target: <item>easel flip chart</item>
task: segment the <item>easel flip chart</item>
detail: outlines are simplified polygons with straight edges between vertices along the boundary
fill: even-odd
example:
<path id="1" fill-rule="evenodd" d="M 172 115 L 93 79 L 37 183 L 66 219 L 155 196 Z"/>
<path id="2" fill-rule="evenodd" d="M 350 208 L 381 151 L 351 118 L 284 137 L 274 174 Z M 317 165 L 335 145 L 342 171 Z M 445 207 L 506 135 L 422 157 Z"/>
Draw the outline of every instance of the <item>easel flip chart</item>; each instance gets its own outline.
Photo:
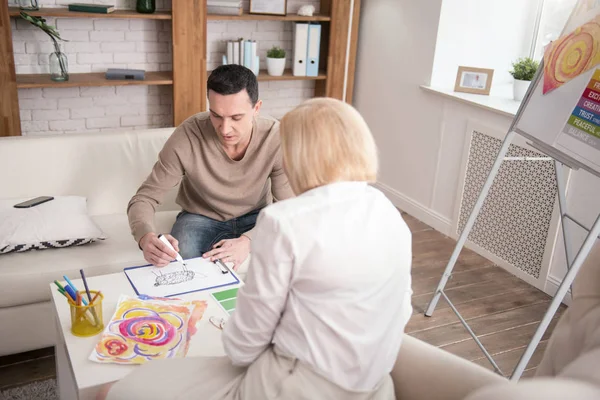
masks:
<path id="1" fill-rule="evenodd" d="M 546 50 L 544 59 L 517 113 L 511 129 L 530 140 L 533 146 L 566 165 L 574 169 L 580 168 L 600 177 L 600 149 L 589 145 L 598 141 L 582 135 L 574 136 L 575 131 L 564 132 L 565 127 L 573 116 L 573 110 L 585 95 L 591 96 L 590 100 L 600 103 L 600 98 L 596 97 L 600 90 L 588 87 L 595 78 L 600 61 L 600 2 L 595 1 L 581 0 L 576 6 L 565 26 L 561 38 L 551 44 Z M 581 138 L 587 138 L 589 143 L 584 142 Z"/>
<path id="2" fill-rule="evenodd" d="M 529 140 L 531 145 L 554 159 L 561 224 L 565 247 L 567 272 L 535 333 L 511 376 L 511 381 L 519 379 L 581 267 L 600 234 L 600 214 L 590 229 L 567 213 L 566 186 L 563 170 L 563 164 L 575 170 L 581 168 L 600 178 L 600 0 L 579 0 L 563 31 L 563 35 L 546 49 L 545 58 L 535 76 L 506 136 L 486 181 L 459 238 L 425 315 L 431 317 L 439 300 L 443 297 L 497 372 L 502 372 L 444 290 L 459 255 L 468 237 L 502 163 L 507 162 L 529 162 L 534 160 L 530 157 L 506 157 L 511 143 L 517 134 Z M 572 254 L 569 220 L 589 232 L 576 254 Z M 549 158 L 540 156 L 539 160 Z"/>

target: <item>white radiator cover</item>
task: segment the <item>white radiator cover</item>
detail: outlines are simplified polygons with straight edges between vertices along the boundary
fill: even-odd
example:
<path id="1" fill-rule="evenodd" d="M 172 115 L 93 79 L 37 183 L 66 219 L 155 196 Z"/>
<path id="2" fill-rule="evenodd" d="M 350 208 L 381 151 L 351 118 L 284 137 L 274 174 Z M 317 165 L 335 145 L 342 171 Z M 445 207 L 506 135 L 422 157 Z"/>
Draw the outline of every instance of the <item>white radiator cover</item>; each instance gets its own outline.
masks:
<path id="1" fill-rule="evenodd" d="M 557 192 L 554 161 L 504 161 L 497 175 L 468 238 L 468 246 L 481 253 L 517 275 L 524 278 L 539 288 L 543 288 L 546 277 L 549 249 L 556 234 L 556 217 L 555 212 Z M 463 186 L 458 195 L 454 228 L 457 238 L 462 231 L 485 182 L 499 151 L 506 133 L 478 124 L 469 123 L 463 157 L 463 167 L 459 182 Z M 507 157 L 536 157 L 544 155 L 535 151 L 521 140 L 511 144 Z"/>

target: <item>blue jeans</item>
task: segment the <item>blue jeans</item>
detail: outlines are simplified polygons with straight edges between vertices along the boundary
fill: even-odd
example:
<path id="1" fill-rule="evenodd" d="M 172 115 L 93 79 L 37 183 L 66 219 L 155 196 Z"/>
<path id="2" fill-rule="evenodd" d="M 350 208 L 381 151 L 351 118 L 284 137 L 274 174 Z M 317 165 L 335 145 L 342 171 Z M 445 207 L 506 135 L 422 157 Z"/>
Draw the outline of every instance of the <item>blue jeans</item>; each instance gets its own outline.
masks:
<path id="1" fill-rule="evenodd" d="M 200 257 L 205 252 L 210 250 L 212 246 L 221 240 L 237 238 L 254 227 L 260 209 L 227 221 L 218 221 L 202 215 L 190 213 L 183 211 L 179 213 L 173 226 L 171 234 L 179 243 L 180 254 L 185 259 Z"/>

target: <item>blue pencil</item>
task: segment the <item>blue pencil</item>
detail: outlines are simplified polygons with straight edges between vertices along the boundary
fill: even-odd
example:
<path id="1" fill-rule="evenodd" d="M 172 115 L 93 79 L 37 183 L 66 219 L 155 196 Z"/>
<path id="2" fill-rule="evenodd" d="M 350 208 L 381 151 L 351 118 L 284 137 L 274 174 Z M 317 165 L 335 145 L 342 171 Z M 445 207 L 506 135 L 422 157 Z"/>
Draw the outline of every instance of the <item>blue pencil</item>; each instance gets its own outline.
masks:
<path id="1" fill-rule="evenodd" d="M 78 291 L 76 287 L 75 286 L 66 275 L 63 275 L 63 277 L 71 288 L 72 288 L 75 293 Z M 82 301 L 84 305 L 87 305 L 88 303 L 82 296 Z"/>

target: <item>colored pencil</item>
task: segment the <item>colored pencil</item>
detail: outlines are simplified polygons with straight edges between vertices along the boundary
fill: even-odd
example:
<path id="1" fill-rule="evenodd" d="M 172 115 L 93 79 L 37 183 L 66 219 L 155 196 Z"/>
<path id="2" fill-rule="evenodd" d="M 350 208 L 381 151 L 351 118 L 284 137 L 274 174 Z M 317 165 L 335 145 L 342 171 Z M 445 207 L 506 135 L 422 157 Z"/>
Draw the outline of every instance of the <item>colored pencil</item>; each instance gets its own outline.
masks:
<path id="1" fill-rule="evenodd" d="M 90 302 L 89 305 L 94 317 L 95 321 L 96 321 L 96 325 L 100 323 L 100 321 L 96 312 L 95 311 L 94 307 L 95 305 L 94 303 L 99 296 L 100 295 L 100 291 L 99 290 Z"/>
<path id="2" fill-rule="evenodd" d="M 65 291 L 73 301 L 73 302 L 77 302 L 76 301 L 77 296 L 76 293 L 71 286 L 67 285 L 66 284 L 64 288 L 65 290 Z"/>
<path id="3" fill-rule="evenodd" d="M 65 291 L 61 291 L 61 289 L 57 289 L 57 291 L 63 295 L 67 299 L 69 303 L 75 306 L 76 305 L 75 301 L 72 300 L 70 295 Z M 88 320 L 88 321 L 96 326 L 97 324 L 98 323 L 96 318 L 92 319 L 86 312 L 84 315 Z M 76 313 L 79 315 L 79 312 Z"/>
<path id="4" fill-rule="evenodd" d="M 88 287 L 87 281 L 85 277 L 83 269 L 80 269 L 80 274 L 82 278 L 87 295 L 89 301 L 91 302 L 92 298 Z"/>
<path id="5" fill-rule="evenodd" d="M 63 277 L 68 284 L 73 290 L 74 292 L 78 292 L 77 288 L 75 286 L 66 275 L 63 275 Z M 84 299 L 82 299 L 83 304 L 86 305 L 89 303 Z"/>
<path id="6" fill-rule="evenodd" d="M 99 290 L 91 301 L 90 300 L 90 305 L 92 305 L 96 300 L 99 296 L 101 292 Z"/>
<path id="7" fill-rule="evenodd" d="M 65 288 L 56 280 L 54 280 L 55 285 L 61 290 L 65 291 Z"/>
<path id="8" fill-rule="evenodd" d="M 83 269 L 80 269 L 80 272 L 87 296 L 89 301 L 88 306 L 91 306 L 92 300 L 91 293 L 90 293 L 86 278 Z M 99 319 L 95 310 L 93 307 L 90 307 L 90 310 L 94 318 L 95 324 L 96 326 L 99 322 Z M 83 297 L 82 295 L 82 299 L 83 301 Z"/>
<path id="9" fill-rule="evenodd" d="M 56 290 L 63 295 L 65 297 L 66 297 L 70 304 L 71 303 L 72 303 L 70 296 L 67 295 L 66 292 L 62 291 L 59 289 Z"/>

